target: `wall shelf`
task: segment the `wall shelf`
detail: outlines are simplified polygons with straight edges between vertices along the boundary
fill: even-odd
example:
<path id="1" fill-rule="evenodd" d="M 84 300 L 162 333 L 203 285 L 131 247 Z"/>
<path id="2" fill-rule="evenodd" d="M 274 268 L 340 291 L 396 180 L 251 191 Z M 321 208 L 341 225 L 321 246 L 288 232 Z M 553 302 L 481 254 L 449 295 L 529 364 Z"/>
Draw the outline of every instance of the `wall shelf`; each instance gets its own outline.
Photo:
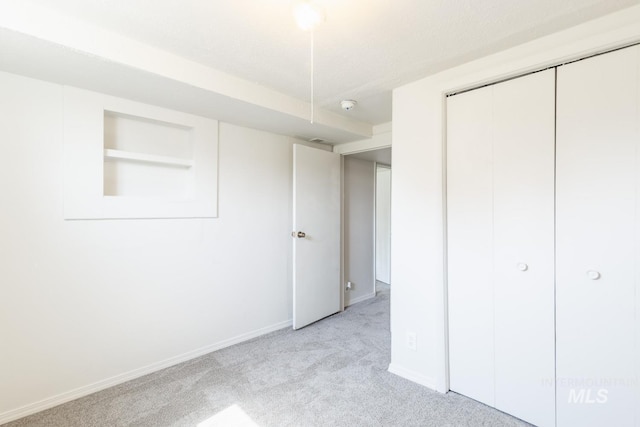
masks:
<path id="1" fill-rule="evenodd" d="M 112 149 L 104 149 L 104 156 L 105 160 L 127 160 L 147 163 L 172 166 L 178 167 L 189 168 L 193 166 L 193 160 L 175 157 L 163 156 Z"/>

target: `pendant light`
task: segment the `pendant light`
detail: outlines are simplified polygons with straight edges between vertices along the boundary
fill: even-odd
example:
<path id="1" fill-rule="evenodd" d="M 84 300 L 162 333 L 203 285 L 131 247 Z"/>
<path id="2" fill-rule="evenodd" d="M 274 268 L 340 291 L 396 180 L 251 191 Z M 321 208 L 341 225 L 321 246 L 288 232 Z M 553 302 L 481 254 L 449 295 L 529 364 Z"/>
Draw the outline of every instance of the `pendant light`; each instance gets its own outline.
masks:
<path id="1" fill-rule="evenodd" d="M 315 2 L 307 1 L 299 2 L 294 8 L 294 19 L 301 30 L 310 32 L 310 102 L 311 106 L 310 117 L 310 123 L 313 124 L 314 120 L 314 29 L 323 22 L 325 18 L 322 10 Z"/>

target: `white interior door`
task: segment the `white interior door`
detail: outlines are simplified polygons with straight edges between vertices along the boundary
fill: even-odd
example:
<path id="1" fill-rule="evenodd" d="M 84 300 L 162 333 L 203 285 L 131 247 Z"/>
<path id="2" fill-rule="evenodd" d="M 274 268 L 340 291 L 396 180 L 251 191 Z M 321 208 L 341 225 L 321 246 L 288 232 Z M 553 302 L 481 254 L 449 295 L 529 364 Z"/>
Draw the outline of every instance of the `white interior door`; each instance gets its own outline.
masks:
<path id="1" fill-rule="evenodd" d="M 637 311 L 639 270 L 638 253 L 638 183 L 640 136 L 638 132 L 638 97 L 640 47 L 633 47 L 566 65 L 558 68 L 557 119 L 557 414 L 558 426 L 640 426 L 637 411 L 640 405 L 638 380 L 640 355 L 637 342 L 639 323 Z"/>
<path id="2" fill-rule="evenodd" d="M 376 199 L 375 203 L 376 215 L 376 280 L 390 285 L 391 245 L 391 168 L 386 166 L 378 165 L 376 173 Z"/>
<path id="3" fill-rule="evenodd" d="M 341 162 L 339 154 L 295 144 L 293 155 L 293 325 L 293 329 L 298 329 L 337 312 L 342 309 L 340 274 L 341 268 Z"/>

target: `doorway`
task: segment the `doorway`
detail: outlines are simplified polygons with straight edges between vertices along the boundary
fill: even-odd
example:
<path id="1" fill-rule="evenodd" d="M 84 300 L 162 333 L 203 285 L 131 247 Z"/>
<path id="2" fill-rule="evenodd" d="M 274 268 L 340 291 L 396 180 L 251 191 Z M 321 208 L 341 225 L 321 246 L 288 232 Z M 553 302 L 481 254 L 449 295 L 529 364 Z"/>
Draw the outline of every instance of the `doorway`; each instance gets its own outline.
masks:
<path id="1" fill-rule="evenodd" d="M 391 147 L 345 155 L 344 160 L 344 258 L 345 306 L 373 297 L 380 291 L 389 290 L 390 279 L 390 242 L 391 232 L 390 228 L 391 178 Z"/>

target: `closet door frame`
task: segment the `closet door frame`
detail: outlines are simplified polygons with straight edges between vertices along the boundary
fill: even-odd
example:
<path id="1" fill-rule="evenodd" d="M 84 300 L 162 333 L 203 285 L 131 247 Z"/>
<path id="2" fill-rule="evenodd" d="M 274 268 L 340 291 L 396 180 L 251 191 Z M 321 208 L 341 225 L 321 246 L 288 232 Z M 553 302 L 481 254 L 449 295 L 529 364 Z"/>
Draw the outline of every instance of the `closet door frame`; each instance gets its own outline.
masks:
<path id="1" fill-rule="evenodd" d="M 435 96 L 439 97 L 440 109 L 430 110 L 429 114 L 437 111 L 442 121 L 441 128 L 434 135 L 439 134 L 442 141 L 442 218 L 443 232 L 442 236 L 443 254 L 443 284 L 440 297 L 442 302 L 441 310 L 436 313 L 436 331 L 440 331 L 441 346 L 436 346 L 436 369 L 433 379 L 433 388 L 441 392 L 446 392 L 450 389 L 449 343 L 448 301 L 447 216 L 447 128 L 446 98 L 451 95 L 518 77 L 550 68 L 555 68 L 564 64 L 611 52 L 640 44 L 640 27 L 620 26 L 624 31 L 606 33 L 595 25 L 584 25 L 587 33 L 598 34 L 593 40 L 589 40 L 587 44 L 570 42 L 559 36 L 557 51 L 533 57 L 526 49 L 512 55 L 507 55 L 498 61 L 487 61 L 485 70 L 479 71 L 480 67 L 476 65 L 466 70 L 445 75 L 427 85 L 424 91 L 430 91 L 428 95 L 433 100 Z M 640 305 L 640 292 L 635 300 Z M 640 359 L 636 370 L 640 373 Z M 640 343 L 640 330 L 636 338 Z M 640 419 L 640 409 L 638 409 L 638 419 Z M 433 127 L 429 132 L 437 130 Z M 612 24 L 610 30 L 616 27 Z M 551 44 L 546 44 L 549 49 Z"/>
<path id="2" fill-rule="evenodd" d="M 399 167 L 410 167 L 416 174 L 420 167 L 427 170 L 417 175 L 420 180 L 411 190 L 411 195 L 397 192 L 399 206 L 406 207 L 411 197 L 420 197 L 422 201 L 408 217 L 413 222 L 404 229 L 419 231 L 407 237 L 397 236 L 392 243 L 398 256 L 411 250 L 411 260 L 419 260 L 420 266 L 406 266 L 394 260 L 398 286 L 405 290 L 396 293 L 394 308 L 409 307 L 421 317 L 399 315 L 392 326 L 392 358 L 389 371 L 441 393 L 450 391 L 449 374 L 447 277 L 446 146 L 446 100 L 447 96 L 542 70 L 579 59 L 640 43 L 640 5 L 617 12 L 491 55 L 485 56 L 395 89 L 393 93 L 394 115 L 393 134 L 398 143 L 396 148 Z M 415 353 L 406 347 L 405 332 L 418 328 L 419 339 L 427 344 Z M 421 163 L 410 158 L 412 147 L 426 157 Z M 403 176 L 396 184 L 409 178 Z M 411 276 L 420 280 L 411 282 Z"/>
<path id="3" fill-rule="evenodd" d="M 621 13 L 598 22 L 591 22 L 579 26 L 562 34 L 552 35 L 543 40 L 535 41 L 529 46 L 516 47 L 507 52 L 502 52 L 491 57 L 483 58 L 449 71 L 445 71 L 431 81 L 426 81 L 420 89 L 426 106 L 422 111 L 421 120 L 426 123 L 425 137 L 438 140 L 438 151 L 441 156 L 441 196 L 442 206 L 440 219 L 442 250 L 442 272 L 438 273 L 442 279 L 442 285 L 435 288 L 435 300 L 439 302 L 434 305 L 435 336 L 434 373 L 432 377 L 414 377 L 415 381 L 442 393 L 450 391 L 448 299 L 447 214 L 447 100 L 449 96 L 555 67 L 564 64 L 640 44 L 640 30 L 635 17 L 638 13 Z M 584 37 L 592 37 L 585 42 Z"/>

